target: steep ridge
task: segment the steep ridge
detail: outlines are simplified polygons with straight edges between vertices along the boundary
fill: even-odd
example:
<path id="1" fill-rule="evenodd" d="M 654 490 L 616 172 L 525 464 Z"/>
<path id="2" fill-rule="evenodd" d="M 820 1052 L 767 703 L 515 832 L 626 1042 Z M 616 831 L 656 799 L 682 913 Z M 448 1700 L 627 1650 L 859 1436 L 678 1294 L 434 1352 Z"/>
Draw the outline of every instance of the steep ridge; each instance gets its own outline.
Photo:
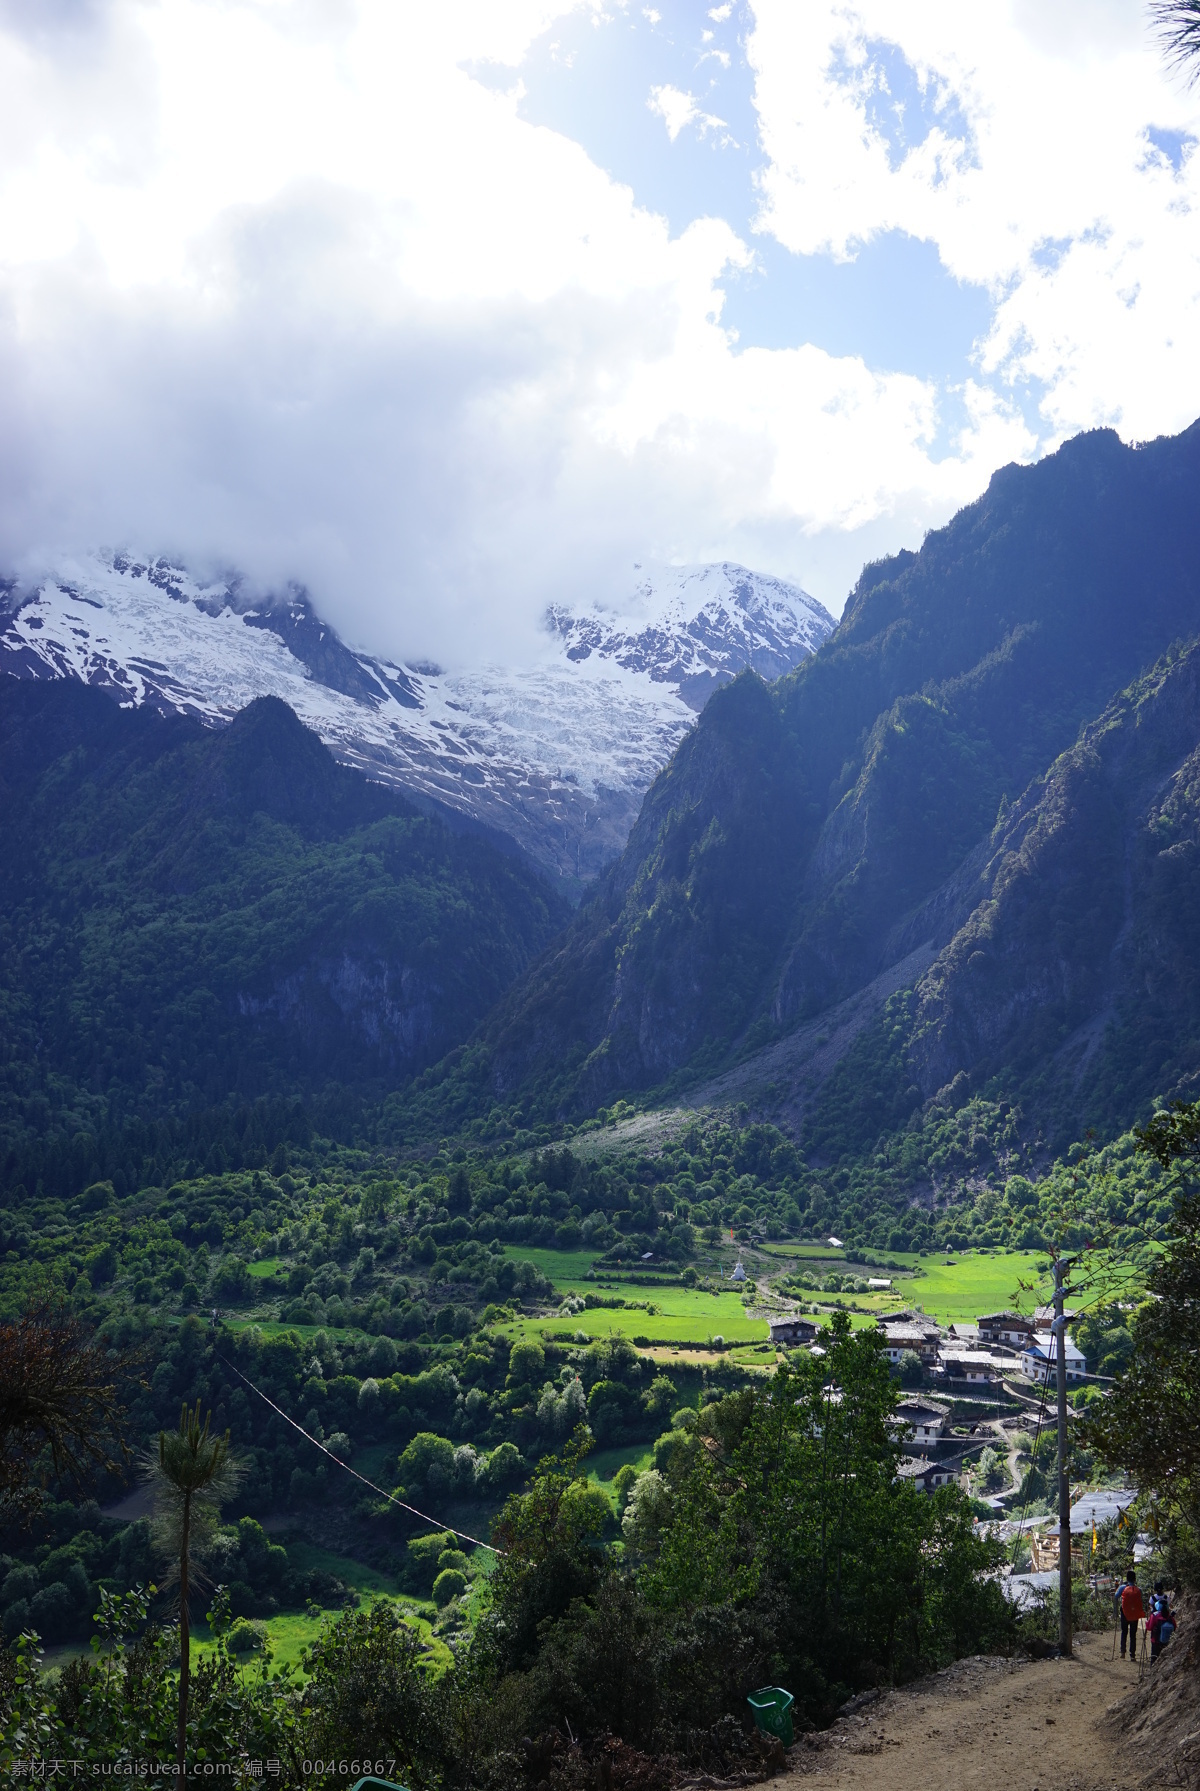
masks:
<path id="1" fill-rule="evenodd" d="M 1170 647 L 1200 628 L 1200 514 L 1193 500 L 1200 468 L 1200 425 L 1179 436 L 1132 449 L 1107 430 L 1079 437 L 1038 465 L 998 472 L 985 495 L 911 553 L 866 569 L 839 630 L 808 662 L 769 689 L 748 673 L 717 694 L 649 792 L 624 854 L 567 933 L 505 998 L 457 1075 L 476 1078 L 478 1101 L 530 1099 L 559 1114 L 585 1113 L 616 1093 L 691 1079 L 824 1012 L 920 945 L 918 914 L 990 834 L 998 813 L 1074 741 L 1081 726 Z"/>
<path id="2" fill-rule="evenodd" d="M 0 1144 L 27 1125 L 71 1128 L 73 1111 L 156 1115 L 262 1093 L 294 1095 L 334 1082 L 391 1087 L 459 1042 L 568 917 L 567 904 L 534 869 L 479 839 L 454 835 L 391 792 L 339 764 L 278 698 L 258 698 L 222 730 L 144 709 L 128 712 L 77 682 L 0 680 L 0 1017 Z"/>
<path id="3" fill-rule="evenodd" d="M 747 666 L 776 677 L 810 654 L 834 627 L 829 613 L 797 587 L 732 565 L 667 569 L 642 578 L 621 613 L 555 606 L 548 615 L 545 652 L 534 664 L 447 670 L 429 664 L 401 665 L 349 649 L 317 615 L 305 591 L 292 589 L 273 599 L 255 599 L 236 577 L 205 583 L 175 565 L 122 556 L 96 556 L 28 586 L 0 587 L 0 669 L 29 678 L 71 677 L 107 690 L 125 705 L 148 705 L 217 725 L 263 694 L 284 699 L 342 761 L 404 791 L 423 808 L 508 835 L 548 870 L 577 886 L 600 871 L 623 848 L 646 788 L 689 729 L 710 692 Z"/>
<path id="4" fill-rule="evenodd" d="M 1041 1068 L 1078 1092 L 1084 1121 L 1101 1124 L 1110 1112 L 1125 1115 L 1156 1092 L 1169 1092 L 1200 1069 L 1200 644 L 1192 643 L 1124 692 L 998 823 L 977 867 L 972 865 L 938 904 L 947 917 L 969 903 L 971 912 L 918 985 L 910 1057 L 916 1084 L 930 1097 L 964 1074 L 975 1087 L 1003 1069 L 1019 1078 Z"/>
<path id="5" fill-rule="evenodd" d="M 1169 655 L 1113 703 L 1003 815 L 954 876 L 909 919 L 898 940 L 912 949 L 844 1001 L 686 1093 L 685 1108 L 744 1103 L 803 1139 L 836 1115 L 838 1132 L 868 1152 L 876 1143 L 873 1117 L 883 1102 L 900 1124 L 922 1104 L 959 1106 L 999 1078 L 1010 1094 L 1024 1096 L 1060 1146 L 1091 1126 L 1100 1136 L 1129 1121 L 1154 1094 L 1190 1094 L 1200 1061 L 1200 642 Z M 909 987 L 915 994 L 901 1015 L 887 1001 Z"/>

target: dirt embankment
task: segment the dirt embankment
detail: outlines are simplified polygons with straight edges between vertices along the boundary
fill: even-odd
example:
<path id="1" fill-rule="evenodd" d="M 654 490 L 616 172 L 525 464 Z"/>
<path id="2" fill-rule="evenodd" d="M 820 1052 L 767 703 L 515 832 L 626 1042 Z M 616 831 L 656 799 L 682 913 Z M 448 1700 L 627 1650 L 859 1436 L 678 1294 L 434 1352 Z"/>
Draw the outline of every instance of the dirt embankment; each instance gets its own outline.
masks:
<path id="1" fill-rule="evenodd" d="M 1137 1668 L 1111 1657 L 1111 1636 L 1094 1634 L 1078 1638 L 1075 1659 L 1031 1662 L 979 1658 L 963 1661 L 932 1678 L 884 1695 L 826 1731 L 805 1737 L 789 1753 L 788 1771 L 772 1782 L 777 1789 L 794 1784 L 797 1791 L 906 1791 L 1118 1791 L 1143 1784 L 1200 1787 L 1200 1680 L 1194 1620 L 1182 1626 L 1174 1659 L 1169 1648 L 1140 1681 Z"/>

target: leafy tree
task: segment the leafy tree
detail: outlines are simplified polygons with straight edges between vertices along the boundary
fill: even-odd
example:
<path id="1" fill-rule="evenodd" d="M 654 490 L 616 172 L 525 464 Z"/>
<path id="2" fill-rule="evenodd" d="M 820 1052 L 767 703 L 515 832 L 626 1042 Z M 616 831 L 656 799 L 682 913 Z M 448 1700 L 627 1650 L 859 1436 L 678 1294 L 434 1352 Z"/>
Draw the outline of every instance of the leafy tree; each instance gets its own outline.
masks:
<path id="1" fill-rule="evenodd" d="M 451 1485 L 455 1470 L 455 1445 L 434 1432 L 422 1431 L 415 1436 L 398 1458 L 398 1469 L 402 1483 L 407 1488 L 414 1490 L 425 1488 L 435 1491 L 444 1491 Z"/>
<path id="2" fill-rule="evenodd" d="M 545 1353 L 543 1348 L 534 1338 L 523 1338 L 514 1344 L 510 1353 L 508 1381 L 513 1388 L 529 1386 L 538 1383 L 543 1376 L 545 1365 Z"/>
<path id="3" fill-rule="evenodd" d="M 663 1475 L 658 1469 L 650 1469 L 636 1476 L 627 1494 L 622 1521 L 623 1535 L 629 1545 L 645 1554 L 655 1551 L 671 1512 L 671 1496 Z"/>
<path id="4" fill-rule="evenodd" d="M 704 1410 L 699 1426 L 717 1447 L 674 1456 L 668 1475 L 672 1506 L 657 1549 L 642 1569 L 646 1595 L 670 1611 L 735 1602 L 770 1617 L 775 1647 L 791 1657 L 795 1675 L 819 1686 L 839 1676 L 852 1683 L 868 1661 L 887 1674 L 908 1673 L 1004 1633 L 1008 1619 L 1001 1600 L 977 1578 L 992 1556 L 974 1537 L 970 1512 L 956 1488 L 926 1499 L 895 1477 L 898 1455 L 889 1420 L 898 1396 L 874 1335 L 851 1332 L 847 1315 L 837 1314 L 824 1360 L 798 1353 L 779 1369 L 766 1388 L 750 1388 Z"/>
<path id="5" fill-rule="evenodd" d="M 1143 1495 L 1156 1494 L 1162 1506 L 1158 1516 L 1172 1526 L 1179 1560 L 1191 1579 L 1200 1574 L 1200 1185 L 1200 1103 L 1176 1106 L 1156 1116 L 1139 1134 L 1141 1147 L 1174 1173 L 1177 1202 L 1166 1249 L 1148 1276 L 1149 1300 L 1139 1308 L 1132 1326 L 1132 1358 L 1110 1395 L 1088 1419 L 1088 1439 L 1111 1461 L 1127 1469 Z"/>
<path id="6" fill-rule="evenodd" d="M 480 1628 L 481 1645 L 502 1669 L 525 1668 L 537 1657 L 539 1625 L 564 1614 L 574 1600 L 593 1594 L 604 1573 L 604 1561 L 596 1542 L 598 1510 L 587 1494 L 587 1476 L 582 1464 L 592 1440 L 582 1426 L 560 1454 L 541 1458 L 526 1494 L 510 1496 L 493 1526 L 492 1537 L 501 1554 L 488 1583 L 489 1609 Z"/>

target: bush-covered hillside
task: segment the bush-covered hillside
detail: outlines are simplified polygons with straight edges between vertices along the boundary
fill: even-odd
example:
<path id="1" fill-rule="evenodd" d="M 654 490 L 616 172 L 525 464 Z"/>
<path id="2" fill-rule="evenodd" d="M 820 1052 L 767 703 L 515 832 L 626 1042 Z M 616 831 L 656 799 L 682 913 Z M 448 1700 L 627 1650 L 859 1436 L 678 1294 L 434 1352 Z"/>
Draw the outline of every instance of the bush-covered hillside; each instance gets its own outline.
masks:
<path id="1" fill-rule="evenodd" d="M 262 698 L 217 733 L 180 720 L 122 711 L 107 696 L 69 681 L 42 683 L 0 679 L 0 1169 L 3 1185 L 68 1182 L 71 1192 L 110 1173 L 103 1160 L 128 1121 L 152 1154 L 162 1143 L 153 1126 L 178 1120 L 183 1150 L 221 1151 L 233 1128 L 228 1114 L 197 1118 L 229 1100 L 318 1094 L 333 1083 L 385 1091 L 461 1039 L 566 919 L 566 907 L 531 868 L 481 840 L 455 835 L 336 762 L 279 701 Z"/>

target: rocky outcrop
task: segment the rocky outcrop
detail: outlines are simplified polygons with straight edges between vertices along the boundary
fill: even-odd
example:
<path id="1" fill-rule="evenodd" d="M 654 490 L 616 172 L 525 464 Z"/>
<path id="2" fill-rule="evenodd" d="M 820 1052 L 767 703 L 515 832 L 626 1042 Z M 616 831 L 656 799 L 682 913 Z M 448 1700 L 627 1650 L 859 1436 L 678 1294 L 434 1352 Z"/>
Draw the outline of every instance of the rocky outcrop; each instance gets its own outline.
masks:
<path id="1" fill-rule="evenodd" d="M 940 900 L 947 914 L 974 898 L 970 912 L 920 983 L 911 1054 L 918 1081 L 928 1096 L 964 1072 L 977 1084 L 1001 1065 L 1025 1073 L 1041 1061 L 1095 1088 L 1094 1102 L 1122 1063 L 1125 1091 L 1163 1089 L 1198 1066 L 1194 1045 L 1200 1034 L 1200 646 L 1194 644 L 1163 663 L 1115 701 L 998 822 L 985 852 Z"/>

